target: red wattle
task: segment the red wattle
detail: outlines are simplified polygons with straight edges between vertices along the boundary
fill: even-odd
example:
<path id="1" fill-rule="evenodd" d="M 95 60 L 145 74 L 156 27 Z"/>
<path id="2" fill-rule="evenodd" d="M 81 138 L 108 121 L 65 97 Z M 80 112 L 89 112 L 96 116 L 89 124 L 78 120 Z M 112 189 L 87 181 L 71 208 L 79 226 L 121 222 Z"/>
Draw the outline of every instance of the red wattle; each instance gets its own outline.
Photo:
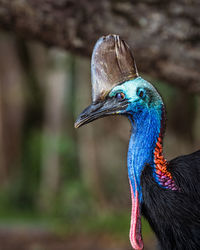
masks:
<path id="1" fill-rule="evenodd" d="M 133 248 L 133 249 L 138 250 L 142 250 L 143 248 L 143 243 L 141 235 L 141 223 L 140 206 L 138 196 L 138 192 L 136 186 L 136 182 L 134 183 L 135 185 L 135 195 L 133 192 L 133 188 L 131 182 L 130 183 L 131 194 L 132 204 L 131 221 L 129 237 L 130 237 L 130 241 Z"/>

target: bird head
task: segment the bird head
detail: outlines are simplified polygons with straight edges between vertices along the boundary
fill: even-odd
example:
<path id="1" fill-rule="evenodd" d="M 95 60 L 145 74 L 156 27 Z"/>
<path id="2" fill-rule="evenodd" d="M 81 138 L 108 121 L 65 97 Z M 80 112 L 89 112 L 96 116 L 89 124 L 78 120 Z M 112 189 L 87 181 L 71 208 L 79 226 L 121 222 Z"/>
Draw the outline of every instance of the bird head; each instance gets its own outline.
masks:
<path id="1" fill-rule="evenodd" d="M 132 118 L 135 123 L 141 116 L 142 118 L 141 114 L 145 112 L 156 112 L 161 120 L 162 114 L 163 103 L 160 96 L 154 87 L 149 83 L 140 77 L 135 78 L 137 79 L 130 80 L 118 85 L 112 89 L 104 99 L 93 103 L 82 112 L 79 116 L 75 124 L 76 128 L 100 118 L 111 115 L 125 115 Z"/>
<path id="2" fill-rule="evenodd" d="M 132 118 L 136 122 L 141 117 L 141 113 L 153 111 L 156 111 L 159 116 L 161 116 L 163 103 L 162 99 L 155 88 L 150 83 L 139 77 L 133 55 L 128 45 L 116 35 L 109 35 L 99 39 L 96 44 L 93 52 L 91 65 L 92 67 L 92 104 L 85 109 L 79 116 L 75 123 L 76 128 L 100 118 L 111 115 L 125 115 Z"/>

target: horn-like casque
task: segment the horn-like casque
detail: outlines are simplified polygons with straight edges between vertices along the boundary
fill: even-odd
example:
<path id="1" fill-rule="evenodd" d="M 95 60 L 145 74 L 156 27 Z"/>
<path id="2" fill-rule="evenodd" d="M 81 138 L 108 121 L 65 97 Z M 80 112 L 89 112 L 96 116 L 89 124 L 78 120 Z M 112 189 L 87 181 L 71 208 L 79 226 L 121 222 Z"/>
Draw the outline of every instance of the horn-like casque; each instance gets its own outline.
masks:
<path id="1" fill-rule="evenodd" d="M 132 53 L 129 47 L 126 42 L 121 39 L 118 35 L 107 35 L 109 36 L 104 36 L 99 39 L 96 44 L 93 51 L 92 58 L 91 66 L 92 84 L 92 101 L 95 102 L 100 99 L 104 99 L 108 92 L 115 86 L 119 84 L 128 80 L 136 78 L 138 74 L 134 58 Z"/>

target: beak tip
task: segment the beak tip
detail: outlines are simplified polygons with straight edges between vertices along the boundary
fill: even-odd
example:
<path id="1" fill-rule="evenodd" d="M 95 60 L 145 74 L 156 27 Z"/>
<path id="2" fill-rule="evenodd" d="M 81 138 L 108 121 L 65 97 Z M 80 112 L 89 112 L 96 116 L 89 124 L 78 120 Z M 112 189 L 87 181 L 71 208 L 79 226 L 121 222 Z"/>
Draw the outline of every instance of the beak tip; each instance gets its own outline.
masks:
<path id="1" fill-rule="evenodd" d="M 77 120 L 74 124 L 74 128 L 76 129 L 80 127 L 80 125 L 78 121 Z"/>

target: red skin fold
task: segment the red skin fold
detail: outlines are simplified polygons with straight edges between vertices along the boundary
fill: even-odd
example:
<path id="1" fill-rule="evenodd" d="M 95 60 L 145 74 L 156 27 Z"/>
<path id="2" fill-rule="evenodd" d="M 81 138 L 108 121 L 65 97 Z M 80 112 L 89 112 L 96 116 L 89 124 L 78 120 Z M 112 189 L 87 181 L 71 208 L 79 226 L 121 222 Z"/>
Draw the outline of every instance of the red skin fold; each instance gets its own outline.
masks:
<path id="1" fill-rule="evenodd" d="M 136 186 L 136 181 L 134 182 L 135 186 L 135 194 L 134 194 L 132 185 L 130 181 L 130 186 L 132 203 L 131 220 L 130 231 L 129 235 L 131 244 L 134 250 L 142 250 L 143 248 L 143 243 L 141 235 L 141 220 L 140 209 L 140 205 L 138 196 L 138 192 Z"/>

